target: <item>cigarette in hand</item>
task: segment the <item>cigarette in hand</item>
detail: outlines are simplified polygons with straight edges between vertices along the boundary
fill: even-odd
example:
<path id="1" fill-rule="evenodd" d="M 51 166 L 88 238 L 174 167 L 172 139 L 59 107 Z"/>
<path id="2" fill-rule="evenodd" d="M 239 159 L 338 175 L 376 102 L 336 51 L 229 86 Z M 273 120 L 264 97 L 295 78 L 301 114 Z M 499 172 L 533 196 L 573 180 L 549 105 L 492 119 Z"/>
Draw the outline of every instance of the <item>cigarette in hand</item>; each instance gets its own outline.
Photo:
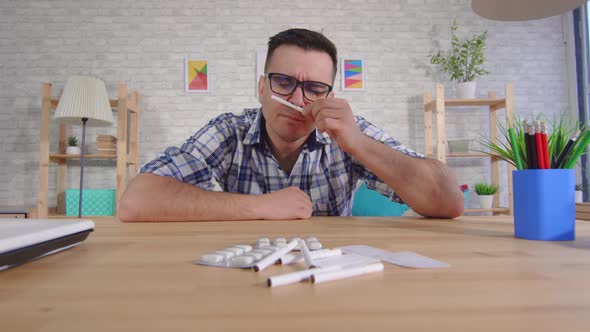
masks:
<path id="1" fill-rule="evenodd" d="M 272 99 L 282 104 L 300 112 L 303 113 L 303 108 L 295 105 L 283 99 L 276 96 L 277 95 L 272 95 L 271 98 Z"/>

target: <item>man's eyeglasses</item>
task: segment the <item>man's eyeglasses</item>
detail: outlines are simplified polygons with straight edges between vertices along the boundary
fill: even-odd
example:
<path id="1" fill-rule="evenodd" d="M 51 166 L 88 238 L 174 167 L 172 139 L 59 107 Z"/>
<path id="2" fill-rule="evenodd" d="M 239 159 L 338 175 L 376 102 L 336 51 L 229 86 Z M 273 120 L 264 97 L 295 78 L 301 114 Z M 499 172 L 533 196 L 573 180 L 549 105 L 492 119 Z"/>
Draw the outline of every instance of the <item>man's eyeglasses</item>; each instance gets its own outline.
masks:
<path id="1" fill-rule="evenodd" d="M 330 92 L 332 91 L 333 87 L 325 83 L 314 81 L 300 81 L 293 77 L 278 73 L 268 73 L 267 76 L 270 81 L 270 87 L 272 92 L 282 96 L 287 96 L 292 94 L 298 86 L 301 86 L 304 98 L 312 102 L 327 97 Z"/>

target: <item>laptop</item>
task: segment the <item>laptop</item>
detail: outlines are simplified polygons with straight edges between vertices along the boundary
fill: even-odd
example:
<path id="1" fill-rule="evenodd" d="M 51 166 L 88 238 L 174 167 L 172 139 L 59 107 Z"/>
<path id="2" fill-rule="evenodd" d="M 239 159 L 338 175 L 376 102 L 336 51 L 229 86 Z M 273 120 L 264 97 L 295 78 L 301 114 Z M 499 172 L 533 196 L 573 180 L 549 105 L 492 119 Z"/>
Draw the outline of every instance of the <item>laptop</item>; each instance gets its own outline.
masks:
<path id="1" fill-rule="evenodd" d="M 94 231 L 94 223 L 90 220 L 64 219 L 5 219 L 0 221 L 0 271 L 55 253 L 71 248 L 79 244 L 87 238 L 90 232 Z"/>

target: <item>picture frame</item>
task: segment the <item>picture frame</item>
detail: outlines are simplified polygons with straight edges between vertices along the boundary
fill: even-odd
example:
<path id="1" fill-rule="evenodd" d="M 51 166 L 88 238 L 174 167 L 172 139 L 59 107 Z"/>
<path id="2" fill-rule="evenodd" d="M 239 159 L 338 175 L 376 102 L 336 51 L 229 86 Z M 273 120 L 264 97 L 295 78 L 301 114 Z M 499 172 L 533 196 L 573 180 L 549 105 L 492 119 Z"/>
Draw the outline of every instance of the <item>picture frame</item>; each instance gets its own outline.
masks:
<path id="1" fill-rule="evenodd" d="M 364 59 L 361 57 L 347 57 L 341 59 L 341 87 L 342 91 L 364 91 L 366 87 L 366 82 L 365 75 L 366 69 Z"/>
<path id="2" fill-rule="evenodd" d="M 199 58 L 185 57 L 184 64 L 185 92 L 190 93 L 202 93 L 209 92 L 210 88 L 209 61 L 203 58 Z"/>

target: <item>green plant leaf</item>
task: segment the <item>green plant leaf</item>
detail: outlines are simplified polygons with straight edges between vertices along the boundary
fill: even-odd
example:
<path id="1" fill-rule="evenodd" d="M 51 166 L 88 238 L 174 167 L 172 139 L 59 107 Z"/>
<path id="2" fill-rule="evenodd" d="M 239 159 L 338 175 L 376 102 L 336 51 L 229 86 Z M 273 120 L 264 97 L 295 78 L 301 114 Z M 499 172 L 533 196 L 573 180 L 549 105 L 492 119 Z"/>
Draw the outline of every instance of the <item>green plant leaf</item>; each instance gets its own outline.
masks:
<path id="1" fill-rule="evenodd" d="M 481 34 L 475 35 L 468 39 L 460 40 L 456 33 L 458 27 L 456 23 L 456 19 L 453 19 L 451 26 L 451 49 L 447 52 L 438 51 L 435 56 L 431 55 L 431 63 L 439 66 L 440 70 L 448 74 L 451 80 L 457 82 L 464 82 L 473 81 L 478 76 L 482 76 L 490 73 L 481 67 L 485 60 L 484 54 L 487 31 L 485 31 Z"/>
<path id="2" fill-rule="evenodd" d="M 497 192 L 498 188 L 496 185 L 484 183 L 476 183 L 474 189 L 475 187 L 475 192 L 479 195 L 493 195 Z"/>

